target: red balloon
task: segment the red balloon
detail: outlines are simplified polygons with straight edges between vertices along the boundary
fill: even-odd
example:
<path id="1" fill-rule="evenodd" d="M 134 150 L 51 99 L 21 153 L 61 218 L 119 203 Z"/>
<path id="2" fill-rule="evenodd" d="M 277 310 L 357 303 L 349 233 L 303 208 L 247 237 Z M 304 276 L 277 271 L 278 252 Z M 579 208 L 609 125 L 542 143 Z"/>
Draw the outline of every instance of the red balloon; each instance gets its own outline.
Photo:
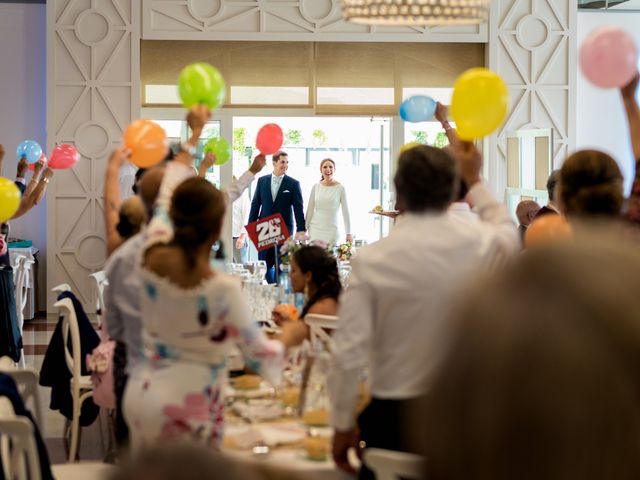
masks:
<path id="1" fill-rule="evenodd" d="M 54 148 L 50 156 L 48 166 L 53 169 L 68 169 L 73 167 L 79 159 L 80 156 L 75 146 L 68 144 L 60 144 Z"/>
<path id="2" fill-rule="evenodd" d="M 259 130 L 256 141 L 256 146 L 261 153 L 265 155 L 270 155 L 276 153 L 281 147 L 283 143 L 283 133 L 281 128 L 276 124 L 271 123 L 265 125 Z"/>
<path id="3" fill-rule="evenodd" d="M 38 160 L 43 162 L 46 164 L 47 159 L 44 153 L 45 152 L 43 152 Z M 34 171 L 37 162 L 35 163 L 28 164 L 28 168 L 30 171 Z"/>

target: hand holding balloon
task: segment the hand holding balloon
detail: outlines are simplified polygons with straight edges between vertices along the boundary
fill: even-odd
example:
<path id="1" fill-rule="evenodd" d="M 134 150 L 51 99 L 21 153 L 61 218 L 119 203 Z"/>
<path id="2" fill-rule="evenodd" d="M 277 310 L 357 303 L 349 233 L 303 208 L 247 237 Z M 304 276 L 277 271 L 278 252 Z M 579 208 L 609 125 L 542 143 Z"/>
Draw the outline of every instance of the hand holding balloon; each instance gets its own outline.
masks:
<path id="1" fill-rule="evenodd" d="M 25 140 L 18 145 L 16 152 L 16 157 L 19 159 L 26 156 L 26 159 L 29 164 L 36 163 L 39 159 L 42 154 L 42 149 L 38 143 L 32 140 Z"/>
<path id="2" fill-rule="evenodd" d="M 215 165 L 222 165 L 226 163 L 231 157 L 231 148 L 228 142 L 223 138 L 212 138 L 208 140 L 204 147 L 204 154 L 211 153 L 215 156 Z"/>

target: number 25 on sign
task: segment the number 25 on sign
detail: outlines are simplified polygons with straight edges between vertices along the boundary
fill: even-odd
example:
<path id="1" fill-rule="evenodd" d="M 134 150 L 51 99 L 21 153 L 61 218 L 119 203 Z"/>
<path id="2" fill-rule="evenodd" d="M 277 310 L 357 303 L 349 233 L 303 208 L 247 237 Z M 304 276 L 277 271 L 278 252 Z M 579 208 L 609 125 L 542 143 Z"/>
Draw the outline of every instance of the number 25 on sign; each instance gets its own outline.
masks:
<path id="1" fill-rule="evenodd" d="M 273 247 L 283 243 L 286 238 L 288 238 L 289 234 L 287 227 L 279 213 L 271 216 L 263 218 L 249 224 L 245 227 L 251 240 L 259 252 Z"/>

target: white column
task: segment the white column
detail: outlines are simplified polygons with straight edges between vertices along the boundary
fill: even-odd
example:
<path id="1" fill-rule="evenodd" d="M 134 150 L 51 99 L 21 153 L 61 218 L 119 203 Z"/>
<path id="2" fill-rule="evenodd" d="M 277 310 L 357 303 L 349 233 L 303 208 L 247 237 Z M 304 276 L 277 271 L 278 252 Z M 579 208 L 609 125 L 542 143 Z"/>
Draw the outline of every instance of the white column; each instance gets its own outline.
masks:
<path id="1" fill-rule="evenodd" d="M 60 283 L 68 283 L 90 313 L 95 309 L 95 293 L 86 275 L 103 268 L 106 257 L 105 231 L 103 208 L 103 185 L 106 161 L 112 149 L 120 144 L 123 131 L 132 119 L 139 117 L 140 101 L 139 49 L 141 25 L 139 0 L 91 0 L 85 3 L 73 0 L 48 0 L 47 6 L 47 152 L 57 143 L 73 143 L 83 157 L 73 169 L 57 172 L 50 186 L 48 195 L 47 258 L 48 263 L 47 286 L 48 290 Z M 48 293 L 49 312 L 55 295 Z"/>
<path id="2" fill-rule="evenodd" d="M 489 139 L 489 174 L 494 191 L 502 198 L 506 184 L 506 137 L 508 133 L 521 129 L 552 128 L 554 135 L 553 165 L 556 169 L 575 146 L 576 127 L 577 31 L 577 0 L 493 0 L 489 28 L 489 41 L 487 53 L 487 65 L 503 77 L 510 88 L 510 108 L 506 121 L 498 133 Z"/>

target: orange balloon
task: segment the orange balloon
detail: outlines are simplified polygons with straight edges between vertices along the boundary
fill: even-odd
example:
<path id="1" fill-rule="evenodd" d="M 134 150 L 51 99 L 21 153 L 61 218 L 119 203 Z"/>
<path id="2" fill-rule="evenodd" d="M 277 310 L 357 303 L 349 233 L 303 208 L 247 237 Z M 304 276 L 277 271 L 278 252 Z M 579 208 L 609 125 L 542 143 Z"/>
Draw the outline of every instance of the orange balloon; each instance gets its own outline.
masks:
<path id="1" fill-rule="evenodd" d="M 145 119 L 140 119 L 131 123 L 124 132 L 124 143 L 127 148 L 131 150 L 130 161 L 135 165 L 142 168 L 147 168 L 157 164 L 166 157 L 168 147 L 166 134 L 163 128 L 151 120 Z"/>
<path id="2" fill-rule="evenodd" d="M 546 214 L 533 222 L 529 227 L 525 236 L 525 247 L 528 248 L 545 245 L 572 237 L 572 228 L 563 216 L 558 214 Z"/>

